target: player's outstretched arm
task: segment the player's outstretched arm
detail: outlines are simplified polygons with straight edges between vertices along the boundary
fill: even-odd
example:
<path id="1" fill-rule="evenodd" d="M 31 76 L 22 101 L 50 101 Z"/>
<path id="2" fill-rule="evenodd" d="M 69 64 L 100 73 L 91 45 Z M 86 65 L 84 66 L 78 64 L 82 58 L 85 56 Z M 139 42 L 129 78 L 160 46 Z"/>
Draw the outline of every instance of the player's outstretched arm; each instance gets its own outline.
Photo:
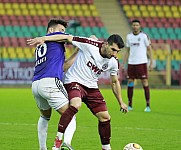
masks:
<path id="1" fill-rule="evenodd" d="M 118 76 L 116 75 L 112 75 L 110 76 L 111 80 L 111 84 L 112 90 L 114 94 L 117 99 L 120 106 L 120 111 L 124 112 L 124 113 L 128 112 L 127 105 L 123 102 L 121 94 L 121 88 L 120 83 L 118 79 Z"/>
<path id="2" fill-rule="evenodd" d="M 64 72 L 66 72 L 71 66 L 74 62 L 76 58 L 77 54 L 79 50 L 80 49 L 76 47 L 74 52 L 70 57 L 65 60 L 64 65 Z"/>
<path id="3" fill-rule="evenodd" d="M 66 41 L 72 43 L 73 37 L 74 36 L 70 35 L 58 34 L 60 35 L 55 35 L 47 36 L 37 37 L 32 39 L 28 39 L 27 42 L 28 45 L 38 45 L 42 44 L 46 41 L 56 41 L 61 42 Z"/>

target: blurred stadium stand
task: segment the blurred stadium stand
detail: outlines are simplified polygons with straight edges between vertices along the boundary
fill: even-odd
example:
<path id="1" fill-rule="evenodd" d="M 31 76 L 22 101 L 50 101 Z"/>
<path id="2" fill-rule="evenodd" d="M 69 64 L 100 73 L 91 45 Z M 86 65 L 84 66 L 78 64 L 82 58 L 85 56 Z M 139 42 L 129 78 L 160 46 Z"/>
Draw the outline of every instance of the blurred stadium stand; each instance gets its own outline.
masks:
<path id="1" fill-rule="evenodd" d="M 169 1 L 171 0 L 138 0 L 140 1 L 134 0 L 119 0 L 120 5 L 127 18 L 129 23 L 134 19 L 138 19 L 141 21 L 142 29 L 142 30 L 150 36 L 152 43 L 158 43 L 156 44 L 162 43 L 169 44 L 171 49 L 171 75 L 172 85 L 179 85 L 181 82 L 181 73 L 180 75 L 181 69 L 181 1 L 179 0 Z M 167 51 L 161 48 L 161 46 L 157 46 L 155 47 L 153 46 L 154 51 L 153 53 L 153 57 L 156 61 L 156 64 L 155 69 L 159 71 L 165 71 L 166 69 L 166 65 Z"/>
<path id="2" fill-rule="evenodd" d="M 34 62 L 34 47 L 26 46 L 26 41 L 28 38 L 45 35 L 47 22 L 52 18 L 58 17 L 67 21 L 72 20 L 76 20 L 80 22 L 80 26 L 75 28 L 67 28 L 67 33 L 82 36 L 88 36 L 95 34 L 98 38 L 102 40 L 106 39 L 109 35 L 107 26 L 105 26 L 97 8 L 93 0 L 0 0 L 0 62 L 10 61 L 25 62 Z M 120 5 L 120 13 L 124 13 L 128 21 L 128 27 L 131 20 L 138 19 L 141 21 L 143 31 L 147 33 L 151 38 L 153 44 L 166 43 L 170 45 L 171 49 L 171 63 L 172 85 L 181 85 L 181 25 L 180 21 L 181 17 L 181 0 L 176 0 L 172 1 L 168 0 L 159 0 L 161 1 L 153 0 L 116 0 Z M 156 71 L 164 72 L 166 68 L 166 63 L 167 51 L 164 50 L 162 46 L 154 46 L 154 57 L 156 64 Z M 67 55 L 70 55 L 73 47 L 67 44 Z M 122 74 L 124 82 L 126 80 L 124 71 Z"/>

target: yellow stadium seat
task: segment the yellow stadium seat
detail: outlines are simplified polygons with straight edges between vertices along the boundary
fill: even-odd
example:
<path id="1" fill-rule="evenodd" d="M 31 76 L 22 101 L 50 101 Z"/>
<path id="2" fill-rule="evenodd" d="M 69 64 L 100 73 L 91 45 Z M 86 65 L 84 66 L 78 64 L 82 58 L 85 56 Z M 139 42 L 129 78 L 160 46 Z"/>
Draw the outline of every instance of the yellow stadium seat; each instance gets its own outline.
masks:
<path id="1" fill-rule="evenodd" d="M 73 7 L 74 10 L 78 10 L 81 9 L 80 4 L 74 4 Z"/>
<path id="2" fill-rule="evenodd" d="M 94 5 L 89 5 L 89 9 L 92 11 L 96 11 L 96 6 Z"/>
<path id="3" fill-rule="evenodd" d="M 123 8 L 124 11 L 130 11 L 131 7 L 130 9 L 130 5 L 124 5 Z"/>
<path id="4" fill-rule="evenodd" d="M 57 9 L 53 9 L 52 11 L 52 15 L 56 16 L 60 16 L 60 11 Z"/>
<path id="5" fill-rule="evenodd" d="M 150 17 L 149 12 L 147 11 L 142 11 L 142 16 L 145 17 Z"/>
<path id="6" fill-rule="evenodd" d="M 77 10 L 76 13 L 77 16 L 83 16 L 83 11 L 81 10 Z"/>
<path id="7" fill-rule="evenodd" d="M 43 10 L 47 10 L 50 9 L 50 5 L 48 4 L 43 4 L 42 7 Z"/>
<path id="8" fill-rule="evenodd" d="M 181 6 L 178 6 L 178 9 L 181 14 Z"/>
<path id="9" fill-rule="evenodd" d="M 29 14 L 32 16 L 36 16 L 37 15 L 37 11 L 35 9 L 31 9 L 30 11 L 29 9 Z"/>
<path id="10" fill-rule="evenodd" d="M 178 11 L 178 7 L 176 6 L 171 6 L 171 11 L 173 12 Z"/>
<path id="11" fill-rule="evenodd" d="M 135 17 L 141 17 L 141 12 L 139 11 L 135 11 L 134 13 Z"/>
<path id="12" fill-rule="evenodd" d="M 18 6 L 21 6 L 17 3 L 12 3 L 12 9 L 17 10 L 21 8 Z"/>
<path id="13" fill-rule="evenodd" d="M 14 15 L 18 15 L 16 16 L 22 15 L 22 12 L 19 8 L 18 10 L 14 10 Z"/>
<path id="14" fill-rule="evenodd" d="M 24 9 L 22 10 L 27 9 L 27 5 L 24 3 L 20 3 L 19 5 L 20 9 Z"/>
<path id="15" fill-rule="evenodd" d="M 48 9 L 44 11 L 44 13 L 46 16 L 50 16 L 55 13 L 52 13 L 57 10 L 52 10 Z"/>
<path id="16" fill-rule="evenodd" d="M 138 5 L 131 5 L 131 10 L 135 11 L 133 12 L 138 11 Z"/>
<path id="17" fill-rule="evenodd" d="M 44 10 L 40 9 L 42 10 L 37 10 L 37 15 L 42 16 L 44 16 L 44 13 L 49 10 Z M 51 15 L 51 14 L 50 13 L 50 15 Z"/>
<path id="18" fill-rule="evenodd" d="M 157 15 L 156 11 L 151 11 L 150 13 L 150 17 L 157 17 Z"/>
<path id="19" fill-rule="evenodd" d="M 153 5 L 148 5 L 147 8 L 148 11 L 154 11 L 155 10 Z"/>
<path id="20" fill-rule="evenodd" d="M 5 8 L 4 7 L 3 3 L 0 3 L 0 8 L 1 10 Z"/>
<path id="21" fill-rule="evenodd" d="M 166 60 L 166 55 L 162 55 L 164 54 L 160 55 L 159 54 L 159 59 L 162 60 Z"/>
<path id="22" fill-rule="evenodd" d="M 51 10 L 56 10 L 58 8 L 57 5 L 58 4 L 51 4 L 50 7 Z"/>
<path id="23" fill-rule="evenodd" d="M 38 3 L 36 3 L 34 7 L 36 7 L 34 8 L 38 10 L 42 9 L 42 4 Z"/>
<path id="24" fill-rule="evenodd" d="M 163 18 L 165 16 L 163 11 L 158 12 L 157 14 L 159 18 Z"/>
<path id="25" fill-rule="evenodd" d="M 76 16 L 75 11 L 76 10 L 68 10 L 68 16 Z"/>
<path id="26" fill-rule="evenodd" d="M 164 12 L 170 11 L 170 7 L 165 5 L 163 7 L 163 11 L 166 11 Z"/>
<path id="27" fill-rule="evenodd" d="M 127 17 L 133 17 L 134 16 L 132 11 L 127 11 L 126 14 Z"/>
<path id="28" fill-rule="evenodd" d="M 88 5 L 86 4 L 82 4 L 81 7 L 81 9 L 85 11 L 86 10 L 88 10 Z"/>
<path id="29" fill-rule="evenodd" d="M 89 10 L 85 10 L 84 12 L 84 16 L 88 16 L 87 17 L 91 16 L 91 12 Z"/>
<path id="30" fill-rule="evenodd" d="M 60 10 L 65 10 L 65 5 L 63 4 L 59 4 L 58 7 L 59 10 L 62 11 Z"/>
<path id="31" fill-rule="evenodd" d="M 168 12 L 163 12 L 165 13 L 165 17 L 170 18 L 172 17 L 172 12 L 170 11 L 166 11 Z"/>
<path id="32" fill-rule="evenodd" d="M 155 8 L 156 11 L 158 12 L 162 11 L 162 7 L 160 5 L 156 5 Z"/>
<path id="33" fill-rule="evenodd" d="M 97 11 L 92 11 L 91 14 L 92 12 L 92 16 L 96 17 L 100 15 L 99 14 Z"/>
<path id="34" fill-rule="evenodd" d="M 34 10 L 34 4 L 30 3 L 27 4 L 28 9 L 32 10 L 33 8 Z"/>
<path id="35" fill-rule="evenodd" d="M 68 11 L 73 9 L 73 8 L 72 4 L 66 4 L 65 7 L 67 11 L 68 9 Z"/>
<path id="36" fill-rule="evenodd" d="M 7 9 L 12 9 L 12 7 L 11 3 L 4 3 L 4 8 Z"/>
<path id="37" fill-rule="evenodd" d="M 6 11 L 7 15 L 13 15 L 14 13 L 13 9 L 9 8 L 11 9 L 7 9 Z"/>
<path id="38" fill-rule="evenodd" d="M 176 18 L 180 18 L 181 16 L 181 14 L 178 12 L 173 12 L 173 17 Z"/>
<path id="39" fill-rule="evenodd" d="M 23 16 L 25 16 L 29 15 L 29 11 L 26 9 L 22 9 L 22 11 L 21 12 Z"/>
<path id="40" fill-rule="evenodd" d="M 0 14 L 1 15 L 5 15 L 6 14 L 6 10 L 5 9 L 1 9 Z"/>
<path id="41" fill-rule="evenodd" d="M 147 9 L 145 5 L 140 5 L 139 8 L 141 11 L 146 11 Z"/>
<path id="42" fill-rule="evenodd" d="M 66 10 L 60 10 L 61 17 L 62 16 L 68 16 L 68 14 Z"/>

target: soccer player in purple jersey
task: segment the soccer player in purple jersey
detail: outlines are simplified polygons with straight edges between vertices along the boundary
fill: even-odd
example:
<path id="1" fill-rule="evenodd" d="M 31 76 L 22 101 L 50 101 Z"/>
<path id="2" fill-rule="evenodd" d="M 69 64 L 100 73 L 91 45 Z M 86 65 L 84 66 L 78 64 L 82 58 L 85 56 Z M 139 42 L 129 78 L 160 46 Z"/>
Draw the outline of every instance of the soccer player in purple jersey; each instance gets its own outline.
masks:
<path id="1" fill-rule="evenodd" d="M 35 52 L 35 69 L 32 84 L 32 91 L 41 115 L 38 121 L 38 132 L 39 146 L 40 150 L 47 150 L 46 142 L 47 138 L 48 122 L 51 116 L 52 108 L 61 114 L 68 108 L 69 104 L 68 96 L 66 91 L 62 83 L 63 74 L 64 70 L 67 70 L 72 63 L 72 61 L 76 55 L 76 50 L 69 60 L 64 65 L 65 59 L 65 51 L 64 42 L 46 42 L 41 45 L 37 46 Z M 67 22 L 63 20 L 57 19 L 51 19 L 48 24 L 47 29 L 47 36 L 56 35 L 64 35 L 65 30 L 67 26 Z M 70 148 L 67 149 L 73 149 L 69 145 L 71 144 L 71 140 L 73 136 L 76 126 L 75 118 L 74 116 L 70 123 L 65 132 L 64 139 L 65 144 Z M 60 143 L 56 143 L 56 147 L 60 147 Z"/>
<path id="2" fill-rule="evenodd" d="M 97 84 L 98 78 L 101 73 L 105 71 L 110 71 L 111 84 L 112 90 L 120 106 L 120 110 L 125 113 L 128 111 L 126 105 L 122 100 L 120 83 L 118 79 L 117 73 L 118 69 L 118 63 L 115 57 L 120 50 L 124 47 L 124 43 L 122 39 L 119 35 L 114 34 L 109 37 L 106 42 L 102 42 L 98 41 L 88 38 L 78 37 L 74 37 L 70 35 L 56 35 L 40 37 L 28 40 L 28 44 L 32 45 L 35 44 L 43 43 L 46 41 L 62 41 L 66 40 L 70 42 L 75 46 L 79 48 L 79 51 L 77 55 L 76 59 L 74 63 L 65 74 L 65 78 L 64 82 L 70 101 L 70 105 L 68 109 L 63 113 L 60 120 L 58 129 L 59 133 L 58 138 L 55 142 L 61 142 L 64 133 L 67 126 L 71 120 L 73 116 L 77 113 L 81 106 L 81 103 L 84 102 L 91 111 L 98 119 L 98 129 L 102 145 L 102 150 L 111 150 L 110 140 L 111 134 L 110 116 L 107 109 L 105 101 L 99 89 Z"/>
<path id="3" fill-rule="evenodd" d="M 147 56 L 148 55 L 150 59 L 149 69 L 151 72 L 152 68 L 153 61 L 152 58 L 152 52 L 151 43 L 150 39 L 147 34 L 146 34 L 139 29 L 141 28 L 140 21 L 138 20 L 133 20 L 132 22 L 132 26 L 133 32 L 129 33 L 127 36 L 126 45 L 127 49 L 125 55 L 123 63 L 123 67 L 128 60 L 128 77 L 127 75 L 128 81 L 128 86 L 127 91 L 128 99 L 129 103 L 128 110 L 133 110 L 132 104 L 132 100 L 134 87 L 134 80 L 136 79 L 140 79 L 144 90 L 146 102 L 146 107 L 144 111 L 146 112 L 150 112 L 151 111 L 150 106 L 150 92 L 148 80 L 148 76 L 147 65 L 148 61 Z"/>

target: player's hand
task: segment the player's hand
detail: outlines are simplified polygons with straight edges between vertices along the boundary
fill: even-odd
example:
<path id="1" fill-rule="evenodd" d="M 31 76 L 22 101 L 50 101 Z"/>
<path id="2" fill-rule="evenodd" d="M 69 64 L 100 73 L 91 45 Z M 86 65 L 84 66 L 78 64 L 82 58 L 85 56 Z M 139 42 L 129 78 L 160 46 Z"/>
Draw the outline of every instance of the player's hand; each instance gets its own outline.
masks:
<path id="1" fill-rule="evenodd" d="M 122 103 L 121 106 L 120 111 L 124 112 L 122 113 L 127 113 L 128 111 L 127 105 L 124 103 Z"/>
<path id="2" fill-rule="evenodd" d="M 153 64 L 151 62 L 149 66 L 149 71 L 151 72 L 153 69 Z"/>
<path id="3" fill-rule="evenodd" d="M 38 45 L 36 46 L 43 44 L 45 42 L 43 38 L 41 37 L 35 37 L 37 38 L 29 39 L 27 40 L 27 44 L 30 45 Z"/>

